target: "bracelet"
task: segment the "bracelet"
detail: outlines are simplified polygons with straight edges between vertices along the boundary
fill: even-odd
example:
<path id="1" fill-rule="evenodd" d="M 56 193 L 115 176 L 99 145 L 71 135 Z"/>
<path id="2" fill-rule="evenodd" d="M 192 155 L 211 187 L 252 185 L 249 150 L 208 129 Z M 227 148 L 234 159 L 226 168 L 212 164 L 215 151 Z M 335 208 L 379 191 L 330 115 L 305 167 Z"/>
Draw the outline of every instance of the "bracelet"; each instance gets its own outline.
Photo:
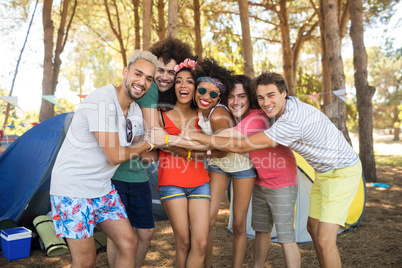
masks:
<path id="1" fill-rule="evenodd" d="M 147 141 L 146 141 L 151 147 L 152 148 L 145 150 L 148 152 L 152 151 L 154 148 L 154 146 L 151 142 Z"/>
<path id="2" fill-rule="evenodd" d="M 168 133 L 165 137 L 165 145 L 168 146 L 168 141 L 169 135 Z"/>
<path id="3" fill-rule="evenodd" d="M 191 151 L 190 150 L 188 151 L 187 160 L 190 161 L 191 161 Z"/>

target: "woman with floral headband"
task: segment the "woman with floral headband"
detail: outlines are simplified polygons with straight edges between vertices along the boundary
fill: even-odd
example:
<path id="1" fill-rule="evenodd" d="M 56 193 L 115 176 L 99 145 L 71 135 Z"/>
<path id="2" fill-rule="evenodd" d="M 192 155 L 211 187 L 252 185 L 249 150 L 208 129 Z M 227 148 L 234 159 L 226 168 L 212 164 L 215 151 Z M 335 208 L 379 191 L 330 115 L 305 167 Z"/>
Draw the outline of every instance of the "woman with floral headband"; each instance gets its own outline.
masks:
<path id="1" fill-rule="evenodd" d="M 180 148 L 173 147 L 167 143 L 161 148 L 159 156 L 159 174 L 158 187 L 162 204 L 167 214 L 173 230 L 176 242 L 176 267 L 202 267 L 205 255 L 208 235 L 210 200 L 209 177 L 202 160 L 193 159 L 196 153 Z M 197 128 L 197 114 L 196 105 L 192 102 L 195 91 L 195 79 L 192 72 L 197 62 L 188 59 L 174 68 L 175 74 L 174 86 L 168 90 L 174 92 L 170 98 L 165 98 L 165 103 L 170 107 L 169 111 L 166 105 L 160 110 L 159 123 L 169 135 L 178 135 L 186 127 Z"/>
<path id="2" fill-rule="evenodd" d="M 208 171 L 210 178 L 210 187 L 211 197 L 210 218 L 207 253 L 204 263 L 205 267 L 211 267 L 212 259 L 212 253 L 214 234 L 214 226 L 221 202 L 228 187 L 231 178 L 233 178 L 233 187 L 234 191 L 233 202 L 233 230 L 234 234 L 232 256 L 232 267 L 242 267 L 246 250 L 247 239 L 246 224 L 247 213 L 256 174 L 252 164 L 248 156 L 240 154 L 228 153 L 225 157 L 219 158 L 213 155 L 209 155 L 208 164 Z M 235 120 L 227 108 L 227 94 L 232 91 L 234 84 L 234 78 L 231 72 L 220 66 L 213 59 L 206 59 L 198 63 L 196 70 L 196 86 L 197 90 L 194 99 L 197 104 L 199 110 L 198 115 L 198 124 L 201 128 L 203 132 L 210 135 L 215 134 L 225 129 L 232 127 L 236 124 Z"/>

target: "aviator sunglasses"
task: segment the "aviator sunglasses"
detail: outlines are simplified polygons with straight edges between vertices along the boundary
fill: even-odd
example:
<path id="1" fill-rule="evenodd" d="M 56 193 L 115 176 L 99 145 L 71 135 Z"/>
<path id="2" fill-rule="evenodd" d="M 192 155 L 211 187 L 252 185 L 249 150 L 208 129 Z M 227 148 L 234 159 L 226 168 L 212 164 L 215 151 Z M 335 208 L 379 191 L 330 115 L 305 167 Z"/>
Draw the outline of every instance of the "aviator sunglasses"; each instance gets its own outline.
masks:
<path id="1" fill-rule="evenodd" d="M 131 142 L 133 133 L 132 132 L 132 124 L 130 119 L 126 119 L 126 134 L 127 142 Z"/>
<path id="2" fill-rule="evenodd" d="M 215 91 L 210 91 L 209 94 L 212 99 L 218 98 L 217 97 L 221 94 Z M 207 91 L 207 89 L 203 87 L 198 87 L 197 89 L 199 94 L 204 95 Z"/>

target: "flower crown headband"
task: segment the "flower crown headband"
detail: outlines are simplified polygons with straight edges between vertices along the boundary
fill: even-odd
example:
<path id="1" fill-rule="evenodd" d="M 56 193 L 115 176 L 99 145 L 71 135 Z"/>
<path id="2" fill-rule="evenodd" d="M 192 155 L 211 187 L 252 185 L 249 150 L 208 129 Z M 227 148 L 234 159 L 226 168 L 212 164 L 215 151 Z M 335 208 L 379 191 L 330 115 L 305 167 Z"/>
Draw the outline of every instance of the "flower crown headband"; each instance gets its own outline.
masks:
<path id="1" fill-rule="evenodd" d="M 174 69 L 175 74 L 177 74 L 180 70 L 184 68 L 195 69 L 195 67 L 197 64 L 197 62 L 192 60 L 188 58 L 186 59 L 181 63 L 175 66 Z"/>

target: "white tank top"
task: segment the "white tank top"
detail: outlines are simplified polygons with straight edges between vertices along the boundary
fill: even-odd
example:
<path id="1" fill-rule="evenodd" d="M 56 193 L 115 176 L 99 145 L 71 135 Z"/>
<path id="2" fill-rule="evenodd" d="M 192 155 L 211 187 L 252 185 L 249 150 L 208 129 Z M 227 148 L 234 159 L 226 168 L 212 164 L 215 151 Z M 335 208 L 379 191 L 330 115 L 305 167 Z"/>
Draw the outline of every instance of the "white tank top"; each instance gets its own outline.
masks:
<path id="1" fill-rule="evenodd" d="M 215 165 L 225 172 L 229 173 L 240 172 L 238 171 L 248 170 L 254 166 L 249 158 L 248 154 L 243 154 L 233 153 L 229 152 L 225 157 L 219 158 L 214 158 L 208 159 L 208 165 Z M 212 108 L 208 116 L 207 121 L 205 121 L 201 110 L 199 110 L 198 119 L 198 124 L 201 128 L 203 133 L 210 135 L 214 134 L 213 133 L 212 128 L 210 122 L 210 117 L 214 110 L 218 107 L 223 107 L 230 112 L 228 108 L 225 105 L 219 104 Z"/>

